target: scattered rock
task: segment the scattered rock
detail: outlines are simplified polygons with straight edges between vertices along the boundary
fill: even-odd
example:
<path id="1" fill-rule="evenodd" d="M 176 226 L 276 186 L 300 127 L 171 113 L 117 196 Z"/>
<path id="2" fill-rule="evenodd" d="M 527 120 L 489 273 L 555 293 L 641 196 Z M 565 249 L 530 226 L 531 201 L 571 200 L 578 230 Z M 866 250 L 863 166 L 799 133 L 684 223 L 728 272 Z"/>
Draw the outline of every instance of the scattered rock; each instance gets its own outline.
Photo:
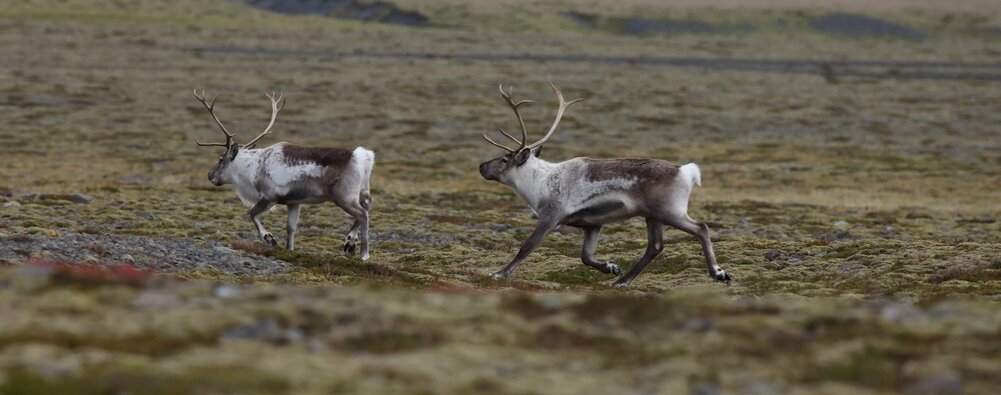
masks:
<path id="1" fill-rule="evenodd" d="M 147 211 L 137 212 L 136 215 L 137 217 L 150 221 L 154 220 L 155 218 L 154 214 L 150 212 Z"/>
<path id="2" fill-rule="evenodd" d="M 964 386 L 963 381 L 960 375 L 953 371 L 948 371 L 937 375 L 921 379 L 905 389 L 904 393 L 910 395 L 923 395 L 927 394 L 948 395 L 959 395 L 964 393 Z"/>
<path id="3" fill-rule="evenodd" d="M 212 291 L 213 296 L 220 298 L 226 299 L 235 297 L 241 294 L 242 292 L 240 288 L 231 285 L 223 284 L 219 284 L 214 287 Z"/>
<path id="4" fill-rule="evenodd" d="M 503 232 L 509 230 L 511 227 L 507 225 L 503 224 L 490 224 L 489 226 L 491 230 L 495 231 L 496 232 Z"/>
<path id="5" fill-rule="evenodd" d="M 716 384 L 703 382 L 692 386 L 691 391 L 690 390 L 691 395 L 719 395 L 722 393 L 720 389 Z"/>
<path id="6" fill-rule="evenodd" d="M 833 225 L 835 229 L 844 230 L 845 230 L 851 227 L 851 224 L 846 221 L 842 220 L 838 220 Z"/>
<path id="7" fill-rule="evenodd" d="M 167 308 L 179 306 L 182 301 L 178 295 L 172 292 L 157 290 L 147 290 L 138 295 L 133 302 L 133 306 L 143 308 Z"/>
<path id="8" fill-rule="evenodd" d="M 283 332 L 278 322 L 273 319 L 263 319 L 253 323 L 236 326 L 226 331 L 221 337 L 225 340 L 239 339 L 246 340 L 264 340 L 269 341 L 277 339 L 281 337 Z"/>
<path id="9" fill-rule="evenodd" d="M 231 254 L 235 253 L 235 250 L 227 247 L 221 246 L 216 246 L 211 249 L 214 251 L 220 253 L 227 254 Z"/>
<path id="10" fill-rule="evenodd" d="M 94 199 L 91 195 L 78 194 L 74 194 L 70 195 L 68 200 L 74 203 L 83 204 L 87 204 L 91 203 Z"/>
<path id="11" fill-rule="evenodd" d="M 8 208 L 16 208 L 21 206 L 21 204 L 16 201 L 10 200 L 12 201 L 5 202 L 3 205 L 3 207 Z"/>
<path id="12" fill-rule="evenodd" d="M 713 320 L 707 318 L 703 318 L 694 318 L 683 321 L 678 327 L 679 330 L 693 332 L 707 332 L 713 330 L 715 326 Z"/>
<path id="13" fill-rule="evenodd" d="M 744 385 L 741 391 L 742 394 L 755 395 L 777 395 L 783 392 L 774 384 L 768 381 L 762 380 L 756 380 Z"/>
<path id="14" fill-rule="evenodd" d="M 80 233 L 60 228 L 57 233 L 33 235 L 30 240 L 23 241 L 19 238 L 0 238 L 0 261 L 21 262 L 28 256 L 77 262 L 87 259 L 96 260 L 92 250 L 80 246 L 102 245 L 102 256 L 121 258 L 102 261 L 97 263 L 115 263 L 123 261 L 140 264 L 145 268 L 151 269 L 161 272 L 176 273 L 205 268 L 210 268 L 231 274 L 242 276 L 270 275 L 287 272 L 292 269 L 292 265 L 286 262 L 262 256 L 250 254 L 236 254 L 234 250 L 221 246 L 213 248 L 198 245 L 194 240 L 187 238 L 177 239 L 118 234 L 114 235 L 87 233 Z M 243 262 L 251 262 L 250 266 L 245 266 Z"/>
<path id="15" fill-rule="evenodd" d="M 777 250 L 770 250 L 765 253 L 764 258 L 770 261 L 772 261 L 778 258 L 782 255 L 781 251 Z"/>
<path id="16" fill-rule="evenodd" d="M 924 321 L 926 318 L 926 314 L 910 302 L 891 302 L 884 305 L 880 310 L 880 314 L 882 318 L 896 323 L 901 324 Z"/>

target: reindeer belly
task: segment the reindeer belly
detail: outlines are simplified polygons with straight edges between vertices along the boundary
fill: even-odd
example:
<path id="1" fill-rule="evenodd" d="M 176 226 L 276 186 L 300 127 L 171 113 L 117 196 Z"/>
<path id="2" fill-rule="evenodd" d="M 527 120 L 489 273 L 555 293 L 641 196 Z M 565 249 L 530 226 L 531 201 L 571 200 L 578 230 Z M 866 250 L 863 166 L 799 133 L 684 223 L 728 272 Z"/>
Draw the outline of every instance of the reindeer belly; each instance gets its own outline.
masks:
<path id="1" fill-rule="evenodd" d="M 602 225 L 623 220 L 633 216 L 632 212 L 623 201 L 606 201 L 592 204 L 578 210 L 567 216 L 563 223 L 572 226 L 587 226 Z"/>

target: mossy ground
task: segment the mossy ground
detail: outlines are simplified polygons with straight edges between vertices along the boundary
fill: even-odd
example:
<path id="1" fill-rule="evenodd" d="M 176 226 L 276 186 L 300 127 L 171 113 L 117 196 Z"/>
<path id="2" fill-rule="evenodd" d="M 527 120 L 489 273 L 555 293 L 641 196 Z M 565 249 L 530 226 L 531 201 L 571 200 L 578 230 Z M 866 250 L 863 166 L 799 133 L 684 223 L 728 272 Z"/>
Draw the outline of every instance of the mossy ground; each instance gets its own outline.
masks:
<path id="1" fill-rule="evenodd" d="M 192 392 L 289 393 L 577 393 L 606 392 L 679 393 L 702 385 L 747 393 L 768 384 L 788 393 L 894 393 L 942 375 L 959 374 L 968 393 L 985 393 L 998 384 L 1001 271 L 1001 149 L 999 138 L 1001 87 L 997 81 L 860 77 L 834 72 L 802 73 L 661 66 L 643 63 L 527 60 L 507 57 L 516 54 L 755 59 L 887 60 L 947 71 L 966 67 L 990 73 L 1001 57 L 1001 38 L 984 32 L 999 25 L 999 9 L 957 13 L 938 7 L 875 10 L 872 14 L 929 32 L 923 41 L 839 38 L 809 31 L 804 21 L 828 10 L 757 6 L 750 9 L 681 8 L 641 2 L 627 12 L 600 2 L 399 3 L 430 15 L 434 28 L 417 29 L 270 14 L 231 2 L 61 2 L 34 0 L 0 10 L 0 120 L 0 191 L 21 205 L 0 207 L 0 236 L 14 241 L 69 231 L 184 238 L 268 255 L 295 264 L 294 271 L 270 276 L 240 276 L 208 270 L 176 273 L 182 281 L 137 289 L 111 284 L 97 287 L 19 286 L 22 272 L 7 270 L 0 285 L 0 393 Z M 729 288 L 708 279 L 698 243 L 679 231 L 668 231 L 664 253 L 625 292 L 607 289 L 613 278 L 584 267 L 579 261 L 580 233 L 555 233 L 504 283 L 485 278 L 508 261 L 534 226 L 528 211 L 513 192 L 478 177 L 476 165 L 498 154 L 477 135 L 514 121 L 495 90 L 498 82 L 516 85 L 515 95 L 539 101 L 525 112 L 531 130 L 538 135 L 553 115 L 549 79 L 586 102 L 573 106 L 542 155 L 547 158 L 638 156 L 701 164 L 704 185 L 692 194 L 691 215 L 711 225 L 719 261 L 735 279 Z M 218 136 L 210 119 L 189 94 L 193 87 L 219 93 L 220 117 L 243 138 L 255 135 L 267 121 L 266 90 L 283 90 L 290 99 L 271 139 L 306 145 L 365 146 L 375 150 L 372 260 L 362 262 L 339 251 L 349 218 L 333 205 L 304 207 L 296 252 L 263 249 L 234 194 L 204 179 L 218 153 L 192 144 Z M 655 16 L 763 26 L 749 34 L 690 34 L 634 37 L 584 30 L 559 14 L 573 8 L 619 18 L 639 11 Z M 646 248 L 643 222 L 634 220 L 604 228 L 597 256 L 628 267 Z M 134 303 L 144 291 L 177 295 L 170 306 L 140 309 Z M 274 320 L 280 335 L 233 340 L 234 328 L 264 326 Z M 211 297 L 213 281 L 246 285 L 237 299 Z M 93 195 L 89 204 L 31 198 L 38 193 Z M 284 208 L 265 216 L 266 228 L 284 236 Z M 423 54 L 476 54 L 498 56 L 493 60 L 443 58 Z"/>

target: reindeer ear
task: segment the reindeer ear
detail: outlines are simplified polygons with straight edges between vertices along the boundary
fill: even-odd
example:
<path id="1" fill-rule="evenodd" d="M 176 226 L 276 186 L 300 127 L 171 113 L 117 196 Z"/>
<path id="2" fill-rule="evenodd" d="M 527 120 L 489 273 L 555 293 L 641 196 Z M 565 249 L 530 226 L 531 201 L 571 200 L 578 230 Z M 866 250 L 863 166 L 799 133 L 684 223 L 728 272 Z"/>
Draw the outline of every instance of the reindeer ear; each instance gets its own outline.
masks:
<path id="1" fill-rule="evenodd" d="M 542 149 L 542 148 L 541 144 L 540 146 L 533 148 L 532 147 L 532 152 L 533 156 L 538 157 L 540 157 Z"/>
<path id="2" fill-rule="evenodd" d="M 523 149 L 515 155 L 514 161 L 515 165 L 519 166 L 525 163 L 532 154 L 532 150 L 528 149 Z"/>
<path id="3" fill-rule="evenodd" d="M 228 152 L 229 156 L 229 160 L 234 160 L 237 155 L 239 151 L 239 145 L 235 143 L 233 143 L 230 147 Z"/>

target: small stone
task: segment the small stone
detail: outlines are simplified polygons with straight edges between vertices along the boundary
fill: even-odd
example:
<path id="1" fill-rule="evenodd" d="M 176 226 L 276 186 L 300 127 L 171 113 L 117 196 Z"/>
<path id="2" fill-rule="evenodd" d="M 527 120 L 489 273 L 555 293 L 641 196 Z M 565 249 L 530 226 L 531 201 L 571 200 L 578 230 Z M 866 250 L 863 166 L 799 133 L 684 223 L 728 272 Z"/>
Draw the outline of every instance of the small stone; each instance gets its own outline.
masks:
<path id="1" fill-rule="evenodd" d="M 156 290 L 151 290 L 140 293 L 133 302 L 133 306 L 143 308 L 165 308 L 177 306 L 181 304 L 181 300 L 179 296 L 171 292 Z"/>
<path id="2" fill-rule="evenodd" d="M 120 259 L 125 262 L 131 263 L 135 263 L 135 259 L 132 255 L 128 254 L 123 254 Z"/>
<path id="3" fill-rule="evenodd" d="M 695 385 L 691 388 L 691 395 L 717 395 L 721 394 L 719 387 L 715 384 L 703 382 Z"/>
<path id="4" fill-rule="evenodd" d="M 226 299 L 235 297 L 240 295 L 241 291 L 239 288 L 231 285 L 224 284 L 220 284 L 213 288 L 212 293 L 214 297 Z"/>
<path id="5" fill-rule="evenodd" d="M 489 225 L 490 229 L 496 232 L 503 232 L 511 228 L 510 227 L 510 226 L 502 224 L 498 224 L 494 223 L 496 224 L 491 224 Z"/>
<path id="6" fill-rule="evenodd" d="M 745 385 L 742 392 L 743 394 L 756 395 L 776 395 L 782 393 L 778 387 L 774 384 L 768 381 L 758 380 L 760 381 L 754 381 Z"/>
<path id="7" fill-rule="evenodd" d="M 880 314 L 882 318 L 899 324 L 921 321 L 926 319 L 925 313 L 911 303 L 909 302 L 903 302 L 901 303 L 889 303 L 882 307 Z"/>
<path id="8" fill-rule="evenodd" d="M 943 373 L 922 379 L 911 385 L 905 389 L 904 393 L 910 395 L 941 394 L 951 395 L 954 394 L 958 395 L 964 393 L 964 386 L 963 381 L 960 375 L 953 371 L 948 371 Z"/>
<path id="9" fill-rule="evenodd" d="M 237 339 L 273 341 L 282 337 L 283 333 L 277 321 L 270 319 L 265 319 L 254 323 L 237 326 L 226 331 L 223 335 L 223 339 Z"/>
<path id="10" fill-rule="evenodd" d="M 218 253 L 229 254 L 235 253 L 235 250 L 232 249 L 227 247 L 220 246 L 212 247 L 213 251 L 214 251 Z"/>
<path id="11" fill-rule="evenodd" d="M 680 324 L 678 328 L 683 331 L 696 332 L 705 332 L 710 331 L 714 329 L 714 323 L 711 319 L 705 318 L 693 318 L 685 321 Z"/>
<path id="12" fill-rule="evenodd" d="M 6 202 L 3 205 L 3 207 L 8 208 L 16 208 L 21 206 L 22 205 L 18 202 L 13 200 Z"/>
<path id="13" fill-rule="evenodd" d="M 97 257 L 96 257 L 92 255 L 88 254 L 83 256 L 82 261 L 90 263 L 94 263 L 99 261 Z"/>
<path id="14" fill-rule="evenodd" d="M 842 220 L 841 220 L 834 222 L 834 228 L 841 230 L 844 230 L 850 228 L 851 224 L 846 221 Z"/>
<path id="15" fill-rule="evenodd" d="M 83 194 L 75 194 L 68 196 L 68 200 L 74 203 L 83 204 L 87 204 L 91 203 L 94 199 L 92 196 Z"/>
<path id="16" fill-rule="evenodd" d="M 772 261 L 776 259 L 782 255 L 781 251 L 777 250 L 770 250 L 766 252 L 764 256 L 766 260 Z"/>
<path id="17" fill-rule="evenodd" d="M 155 217 L 151 212 L 143 211 L 136 214 L 137 217 L 150 221 L 151 221 L 155 219 Z"/>
<path id="18" fill-rule="evenodd" d="M 327 346 L 323 341 L 319 339 L 313 338 L 307 344 L 307 350 L 314 353 L 327 351 Z"/>

